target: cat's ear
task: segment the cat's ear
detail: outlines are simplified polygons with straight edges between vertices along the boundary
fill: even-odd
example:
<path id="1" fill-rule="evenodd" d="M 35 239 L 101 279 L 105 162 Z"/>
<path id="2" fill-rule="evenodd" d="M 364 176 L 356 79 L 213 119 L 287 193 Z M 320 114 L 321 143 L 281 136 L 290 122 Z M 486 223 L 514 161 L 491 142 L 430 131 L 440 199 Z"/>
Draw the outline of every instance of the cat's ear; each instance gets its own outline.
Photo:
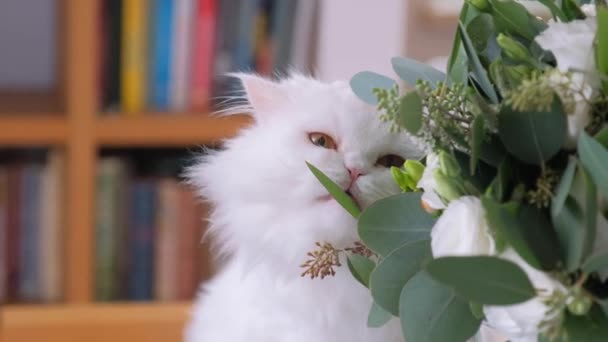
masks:
<path id="1" fill-rule="evenodd" d="M 232 75 L 241 81 L 246 97 L 254 112 L 255 113 L 250 113 L 258 120 L 264 120 L 265 117 L 276 110 L 276 108 L 287 102 L 287 96 L 284 89 L 277 83 L 273 81 L 254 74 L 237 73 Z"/>

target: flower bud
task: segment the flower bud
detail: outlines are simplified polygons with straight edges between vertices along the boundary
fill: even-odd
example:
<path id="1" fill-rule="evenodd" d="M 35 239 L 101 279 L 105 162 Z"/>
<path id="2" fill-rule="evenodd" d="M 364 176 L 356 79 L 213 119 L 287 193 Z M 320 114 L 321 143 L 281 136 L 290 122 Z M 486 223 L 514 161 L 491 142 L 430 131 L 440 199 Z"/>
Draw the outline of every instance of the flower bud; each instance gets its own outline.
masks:
<path id="1" fill-rule="evenodd" d="M 417 189 L 417 181 L 414 180 L 411 175 L 399 168 L 395 167 L 391 167 L 391 171 L 393 178 L 395 181 L 403 191 L 411 191 Z"/>
<path id="2" fill-rule="evenodd" d="M 522 44 L 510 37 L 500 33 L 497 38 L 497 42 L 500 47 L 507 56 L 512 59 L 518 61 L 525 61 L 530 58 L 530 54 L 527 48 Z"/>
<path id="3" fill-rule="evenodd" d="M 433 175 L 436 182 L 437 183 L 435 189 L 436 193 L 443 198 L 448 202 L 463 196 L 465 192 L 461 184 L 455 179 L 451 177 L 447 176 L 439 169 L 436 169 Z"/>
<path id="4" fill-rule="evenodd" d="M 449 153 L 443 151 L 439 154 L 440 168 L 442 173 L 446 176 L 453 177 L 460 176 L 461 169 L 458 163 L 454 157 Z"/>
<path id="5" fill-rule="evenodd" d="M 586 295 L 582 289 L 578 288 L 574 289 L 573 296 L 572 300 L 567 305 L 569 312 L 574 315 L 582 316 L 586 315 L 589 311 L 593 303 L 592 299 L 587 295 Z"/>
<path id="6" fill-rule="evenodd" d="M 425 167 L 421 162 L 414 160 L 406 160 L 404 164 L 404 168 L 406 171 L 412 178 L 416 183 L 420 180 L 423 174 Z"/>
<path id="7" fill-rule="evenodd" d="M 489 7 L 488 1 L 486 0 L 467 0 L 466 2 L 472 6 L 476 8 L 481 11 L 484 11 L 488 9 Z"/>

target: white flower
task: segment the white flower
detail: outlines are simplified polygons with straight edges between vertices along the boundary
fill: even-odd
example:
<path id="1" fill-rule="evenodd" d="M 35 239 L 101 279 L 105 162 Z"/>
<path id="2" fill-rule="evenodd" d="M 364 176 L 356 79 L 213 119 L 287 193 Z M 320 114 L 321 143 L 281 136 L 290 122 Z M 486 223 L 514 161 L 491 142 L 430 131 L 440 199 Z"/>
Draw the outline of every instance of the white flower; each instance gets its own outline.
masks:
<path id="1" fill-rule="evenodd" d="M 537 341 L 537 335 L 541 332 L 539 329 L 539 324 L 544 321 L 550 321 L 558 318 L 558 312 L 554 312 L 552 316 L 548 315 L 548 306 L 544 303 L 547 298 L 556 291 L 566 293 L 564 286 L 556 280 L 552 278 L 547 274 L 532 267 L 519 256 L 512 248 L 509 248 L 499 256 L 516 264 L 525 272 L 535 288 L 539 291 L 539 295 L 525 302 L 517 304 L 505 306 L 484 306 L 484 312 L 488 325 L 492 328 L 497 330 L 509 338 L 510 341 L 528 342 Z"/>
<path id="2" fill-rule="evenodd" d="M 576 20 L 566 23 L 552 21 L 548 23 L 548 28 L 535 38 L 536 42 L 544 49 L 552 52 L 556 59 L 558 69 L 563 73 L 573 72 L 569 87 L 580 95 L 575 96 L 575 104 L 572 111 L 568 113 L 568 131 L 566 147 L 571 148 L 575 147 L 580 131 L 591 122 L 589 103 L 585 100 L 593 97 L 595 91 L 599 86 L 599 80 L 596 75 L 596 70 L 593 45 L 597 26 L 595 18 L 590 17 L 584 20 Z M 557 77 L 555 81 L 557 87 L 564 79 Z M 558 91 L 558 95 L 563 98 L 564 94 Z"/>
<path id="3" fill-rule="evenodd" d="M 584 4 L 586 5 L 582 5 L 580 8 L 587 18 L 588 17 L 597 17 L 596 6 L 595 4 Z"/>
<path id="4" fill-rule="evenodd" d="M 445 205 L 438 195 L 435 190 L 437 183 L 434 177 L 434 171 L 439 168 L 439 157 L 433 153 L 429 153 L 426 158 L 426 166 L 422 176 L 417 185 L 418 188 L 422 188 L 424 192 L 422 196 L 422 200 L 425 204 L 425 205 L 434 210 L 440 210 L 445 208 Z"/>
<path id="5" fill-rule="evenodd" d="M 431 234 L 431 245 L 433 257 L 456 256 L 485 255 L 493 255 L 495 252 L 495 245 L 494 240 L 491 235 L 485 217 L 485 213 L 479 198 L 471 196 L 464 196 L 450 202 L 447 208 L 443 213 L 432 229 Z"/>

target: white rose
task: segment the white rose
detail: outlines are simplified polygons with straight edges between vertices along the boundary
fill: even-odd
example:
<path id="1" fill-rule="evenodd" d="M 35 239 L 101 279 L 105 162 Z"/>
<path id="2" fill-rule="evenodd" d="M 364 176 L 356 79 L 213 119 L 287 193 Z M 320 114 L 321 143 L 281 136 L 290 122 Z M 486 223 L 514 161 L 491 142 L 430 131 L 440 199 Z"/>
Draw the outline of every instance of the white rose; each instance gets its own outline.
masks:
<path id="1" fill-rule="evenodd" d="M 448 206 L 432 229 L 431 234 L 431 246 L 433 255 L 435 258 L 447 256 L 493 255 L 495 252 L 495 245 L 494 240 L 490 233 L 485 217 L 485 213 L 479 198 L 471 196 L 464 196 L 450 202 Z"/>
<path id="2" fill-rule="evenodd" d="M 417 187 L 423 189 L 422 201 L 430 208 L 434 210 L 440 210 L 445 208 L 445 205 L 441 199 L 438 195 L 435 190 L 437 184 L 434 178 L 434 171 L 439 168 L 439 157 L 433 153 L 429 153 L 426 158 L 426 165 L 425 169 L 421 178 L 417 184 Z"/>
<path id="3" fill-rule="evenodd" d="M 595 18 L 590 17 L 584 20 L 576 20 L 566 23 L 552 21 L 548 22 L 548 28 L 535 38 L 536 42 L 544 49 L 552 52 L 556 59 L 558 69 L 563 73 L 573 72 L 569 85 L 577 94 L 575 98 L 575 104 L 568 114 L 568 131 L 566 147 L 571 148 L 575 147 L 580 131 L 591 122 L 589 106 L 585 98 L 589 99 L 593 97 L 596 90 L 599 86 L 599 80 L 596 75 L 596 70 L 593 45 L 597 26 Z M 552 78 L 559 96 L 563 97 L 563 91 L 559 91 L 559 85 L 566 80 L 558 76 Z"/>
<path id="4" fill-rule="evenodd" d="M 538 296 L 525 302 L 513 305 L 503 306 L 484 306 L 484 312 L 488 326 L 498 331 L 508 337 L 510 341 L 517 342 L 535 342 L 540 331 L 539 324 L 544 321 L 549 321 L 557 319 L 558 313 L 548 316 L 548 308 L 544 301 L 556 291 L 567 292 L 563 285 L 545 273 L 534 268 L 522 259 L 512 248 L 509 248 L 499 256 L 516 264 L 525 272 L 535 288 L 540 291 Z"/>

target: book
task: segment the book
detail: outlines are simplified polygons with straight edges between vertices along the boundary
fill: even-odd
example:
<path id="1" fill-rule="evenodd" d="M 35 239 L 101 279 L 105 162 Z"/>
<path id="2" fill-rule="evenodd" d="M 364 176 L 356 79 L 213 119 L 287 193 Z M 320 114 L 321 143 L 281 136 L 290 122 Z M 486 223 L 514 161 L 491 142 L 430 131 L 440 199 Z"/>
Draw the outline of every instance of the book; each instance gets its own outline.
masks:
<path id="1" fill-rule="evenodd" d="M 217 7 L 216 0 L 196 0 L 197 2 L 194 31 L 193 36 L 193 57 L 191 61 L 192 75 L 190 98 L 190 105 L 195 110 L 204 110 L 208 106 L 211 95 L 213 76 L 213 65 L 216 48 L 216 43 Z"/>
<path id="2" fill-rule="evenodd" d="M 255 20 L 259 6 L 259 0 L 244 0 L 239 3 L 237 27 L 236 44 L 234 52 L 234 69 L 237 71 L 251 71 L 254 60 L 254 50 Z M 292 1 L 283 1 L 279 3 L 291 2 Z"/>
<path id="3" fill-rule="evenodd" d="M 181 186 L 179 190 L 179 219 L 178 223 L 179 235 L 179 260 L 178 291 L 180 300 L 191 300 L 195 293 L 199 278 L 199 273 L 196 266 L 201 264 L 197 259 L 197 250 L 200 246 L 201 235 L 200 237 L 201 218 L 198 215 L 195 196 L 191 190 L 185 186 Z"/>
<path id="4" fill-rule="evenodd" d="M 122 15 L 121 60 L 121 100 L 122 110 L 129 115 L 139 115 L 145 107 L 147 101 L 146 82 L 148 57 L 148 11 L 147 0 L 123 0 Z"/>
<path id="5" fill-rule="evenodd" d="M 7 297 L 7 262 L 6 253 L 8 240 L 7 235 L 8 221 L 7 223 L 8 197 L 8 172 L 6 168 L 0 166 L 0 304 L 6 301 Z"/>
<path id="6" fill-rule="evenodd" d="M 121 84 L 120 80 L 121 70 L 121 56 L 122 16 L 122 4 L 121 0 L 104 0 L 102 2 L 101 37 L 102 35 L 101 64 L 100 71 L 102 98 L 102 106 L 104 110 L 117 110 L 120 105 Z"/>
<path id="7" fill-rule="evenodd" d="M 97 167 L 96 196 L 96 221 L 95 276 L 95 299 L 101 301 L 109 301 L 118 299 L 119 295 L 119 282 L 117 277 L 118 269 L 118 264 L 117 260 L 118 252 L 117 240 L 118 222 L 117 207 L 119 204 L 116 193 L 120 191 L 117 179 L 122 171 L 123 163 L 121 159 L 114 157 L 107 157 L 100 160 Z"/>
<path id="8" fill-rule="evenodd" d="M 292 35 L 294 27 L 294 19 L 296 6 L 299 1 L 294 0 L 292 1 L 277 1 L 272 18 L 272 62 L 272 68 L 276 74 L 285 74 L 288 70 L 290 58 Z"/>
<path id="9" fill-rule="evenodd" d="M 21 182 L 23 170 L 23 166 L 19 164 L 13 164 L 8 167 L 8 195 L 10 199 L 7 206 L 7 220 L 6 239 L 7 243 L 6 248 L 6 293 L 8 302 L 13 302 L 18 300 L 19 292 L 20 251 L 21 219 L 21 199 L 22 195 L 21 188 Z"/>
<path id="10" fill-rule="evenodd" d="M 260 2 L 256 15 L 254 27 L 254 50 L 255 66 L 257 74 L 268 76 L 272 75 L 272 58 L 271 53 L 272 45 L 270 39 L 270 29 L 271 27 L 269 18 L 273 7 L 273 2 L 267 0 Z"/>
<path id="11" fill-rule="evenodd" d="M 39 255 L 42 242 L 40 239 L 40 208 L 42 165 L 36 164 L 27 164 L 23 170 L 23 176 L 21 180 L 21 202 L 20 211 L 21 233 L 19 243 L 20 252 L 19 259 L 19 299 L 28 302 L 40 301 L 40 260 Z"/>
<path id="12" fill-rule="evenodd" d="M 129 299 L 139 301 L 153 299 L 154 279 L 154 236 L 156 204 L 156 185 L 154 181 L 147 179 L 134 179 L 130 186 L 130 199 L 131 203 L 130 207 L 129 266 Z"/>
<path id="13" fill-rule="evenodd" d="M 50 152 L 48 160 L 42 173 L 42 193 L 40 197 L 41 217 L 40 239 L 41 241 L 39 257 L 40 271 L 40 283 L 41 299 L 46 302 L 59 302 L 63 297 L 62 291 L 63 281 L 63 242 L 65 238 L 63 207 L 64 199 L 64 188 L 65 184 L 64 179 L 64 157 L 61 151 L 54 150 Z"/>
<path id="14" fill-rule="evenodd" d="M 176 24 L 174 14 L 175 6 L 184 0 L 153 0 L 151 12 L 150 47 L 150 51 L 149 104 L 156 110 L 165 110 L 169 109 L 170 101 L 170 84 L 172 76 L 172 44 L 175 38 L 174 33 Z"/>
<path id="15" fill-rule="evenodd" d="M 159 182 L 158 189 L 158 204 L 155 255 L 155 299 L 163 301 L 178 300 L 178 271 L 180 267 L 178 258 L 179 228 L 178 224 L 180 212 L 180 204 L 179 197 L 180 186 L 174 178 L 164 178 Z"/>
<path id="16" fill-rule="evenodd" d="M 318 0 L 301 0 L 297 2 L 295 13 L 290 51 L 290 66 L 294 69 L 306 74 L 312 72 L 317 30 Z"/>
<path id="17" fill-rule="evenodd" d="M 171 74 L 170 105 L 171 109 L 175 111 L 184 111 L 187 107 L 189 103 L 191 65 L 192 51 L 192 37 L 195 14 L 195 0 L 179 0 L 174 3 L 174 32 L 172 50 L 173 56 L 171 66 L 172 70 Z"/>

